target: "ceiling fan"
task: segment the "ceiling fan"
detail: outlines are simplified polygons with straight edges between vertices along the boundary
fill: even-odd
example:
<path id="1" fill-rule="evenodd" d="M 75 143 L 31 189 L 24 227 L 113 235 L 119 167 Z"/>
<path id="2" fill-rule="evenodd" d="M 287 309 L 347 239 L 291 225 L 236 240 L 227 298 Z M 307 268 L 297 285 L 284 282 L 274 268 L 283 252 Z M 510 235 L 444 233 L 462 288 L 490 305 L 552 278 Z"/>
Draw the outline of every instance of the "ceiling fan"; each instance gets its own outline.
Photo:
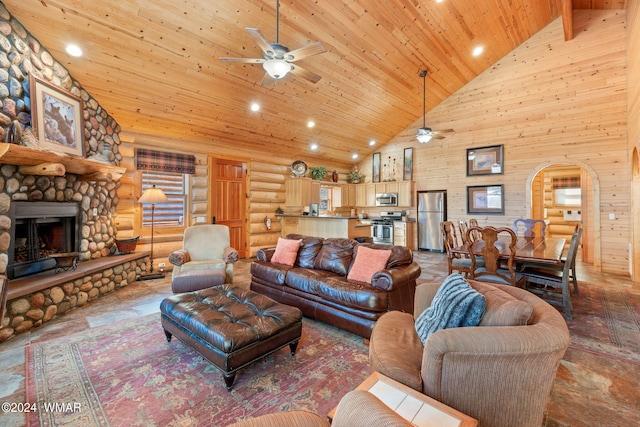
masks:
<path id="1" fill-rule="evenodd" d="M 423 96 L 424 100 L 423 107 L 423 127 L 417 129 L 416 137 L 420 143 L 427 143 L 433 139 L 443 139 L 446 137 L 440 134 L 454 132 L 454 129 L 449 129 L 437 131 L 433 131 L 430 127 L 426 127 L 426 82 L 427 70 L 422 70 L 419 74 L 423 79 Z"/>
<path id="2" fill-rule="evenodd" d="M 289 72 L 304 78 L 316 84 L 322 77 L 307 70 L 298 65 L 293 63 L 313 55 L 325 52 L 326 49 L 321 42 L 316 42 L 294 50 L 290 50 L 285 46 L 279 43 L 278 39 L 279 27 L 279 1 L 276 0 L 276 39 L 275 43 L 269 43 L 258 29 L 254 28 L 245 28 L 248 33 L 255 39 L 259 47 L 262 49 L 264 58 L 238 58 L 220 57 L 220 61 L 229 62 L 261 63 L 266 72 L 260 85 L 265 86 L 274 83 L 276 80 L 284 78 Z"/>

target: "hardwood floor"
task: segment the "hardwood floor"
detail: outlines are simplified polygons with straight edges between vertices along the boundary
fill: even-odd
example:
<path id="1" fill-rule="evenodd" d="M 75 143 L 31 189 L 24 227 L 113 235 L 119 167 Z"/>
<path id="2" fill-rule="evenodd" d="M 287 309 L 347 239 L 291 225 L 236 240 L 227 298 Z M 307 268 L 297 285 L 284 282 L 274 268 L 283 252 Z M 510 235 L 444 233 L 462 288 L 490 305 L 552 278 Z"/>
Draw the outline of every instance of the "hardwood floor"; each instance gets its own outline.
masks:
<path id="1" fill-rule="evenodd" d="M 163 279 L 136 282 L 124 288 L 119 289 L 98 300 L 72 311 L 32 331 L 0 344 L 0 402 L 25 402 L 25 347 L 45 340 L 62 339 L 69 335 L 124 319 L 137 317 L 158 312 L 161 300 L 171 294 L 170 275 Z M 574 368 L 586 372 L 596 372 L 601 381 L 614 388 L 616 401 L 607 403 L 602 398 L 602 389 L 585 385 L 575 392 L 554 389 L 554 400 L 551 412 L 544 426 L 558 426 L 633 425 L 640 421 L 640 371 L 637 366 L 591 354 L 579 354 L 569 351 L 565 358 Z M 594 272 L 588 265 L 578 264 L 578 276 L 581 282 L 591 282 L 602 285 L 627 288 L 640 296 L 640 286 L 633 284 L 628 278 Z M 440 281 L 446 276 L 446 261 L 443 254 L 420 251 L 414 254 L 422 269 L 421 280 Z M 0 413 L 0 426 L 25 426 L 25 415 L 16 413 Z M 250 260 L 241 260 L 235 266 L 235 282 L 248 285 Z M 574 408 L 583 406 L 590 410 L 578 411 Z M 621 419 L 612 419 L 612 413 Z"/>

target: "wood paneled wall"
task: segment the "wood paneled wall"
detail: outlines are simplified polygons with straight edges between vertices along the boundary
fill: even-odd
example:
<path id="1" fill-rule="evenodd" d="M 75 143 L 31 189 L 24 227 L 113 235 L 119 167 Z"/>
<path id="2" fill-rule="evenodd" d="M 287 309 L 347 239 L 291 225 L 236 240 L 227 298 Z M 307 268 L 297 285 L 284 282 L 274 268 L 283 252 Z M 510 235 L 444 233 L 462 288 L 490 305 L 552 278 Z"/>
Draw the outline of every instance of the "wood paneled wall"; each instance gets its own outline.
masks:
<path id="1" fill-rule="evenodd" d="M 627 71 L 628 91 L 627 97 L 628 103 L 628 137 L 631 160 L 629 168 L 632 172 L 633 206 L 633 220 L 631 224 L 631 239 L 634 255 L 632 264 L 633 280 L 640 283 L 640 160 L 638 152 L 640 148 L 640 1 L 631 1 L 628 6 L 627 41 L 627 57 L 628 67 Z"/>
<path id="2" fill-rule="evenodd" d="M 504 184 L 505 193 L 505 214 L 477 216 L 481 224 L 510 226 L 517 217 L 529 217 L 530 191 L 527 184 L 542 167 L 554 164 L 576 164 L 592 172 L 595 198 L 594 263 L 598 264 L 601 252 L 602 271 L 625 274 L 629 271 L 630 182 L 627 132 L 626 11 L 574 11 L 574 39 L 564 42 L 561 18 L 556 20 L 446 100 L 427 113 L 426 124 L 435 129 L 453 128 L 456 132 L 442 140 L 436 140 L 422 146 L 415 139 L 415 130 L 423 124 L 418 120 L 399 135 L 381 151 L 384 159 L 388 152 L 397 155 L 406 147 L 414 147 L 414 177 L 417 191 L 446 189 L 448 193 L 448 218 L 455 221 L 471 217 L 466 212 L 466 185 Z M 504 175 L 466 177 L 466 148 L 504 144 Z M 368 159 L 360 165 L 363 170 L 370 170 L 372 162 Z M 609 220 L 609 213 L 615 214 L 615 220 Z"/>

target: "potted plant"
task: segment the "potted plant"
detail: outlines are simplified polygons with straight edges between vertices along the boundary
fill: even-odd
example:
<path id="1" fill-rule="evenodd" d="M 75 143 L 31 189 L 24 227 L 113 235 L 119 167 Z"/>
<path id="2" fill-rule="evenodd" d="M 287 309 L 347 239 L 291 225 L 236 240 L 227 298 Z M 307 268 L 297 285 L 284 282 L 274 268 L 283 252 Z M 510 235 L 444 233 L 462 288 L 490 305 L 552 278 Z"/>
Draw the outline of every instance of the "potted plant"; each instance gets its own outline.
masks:
<path id="1" fill-rule="evenodd" d="M 325 166 L 316 166 L 318 167 L 313 167 L 309 169 L 309 173 L 315 181 L 316 180 L 323 180 L 327 174 L 327 170 Z"/>
<path id="2" fill-rule="evenodd" d="M 347 180 L 349 183 L 356 184 L 360 183 L 364 180 L 365 176 L 365 175 L 361 173 L 358 169 L 353 169 L 355 170 L 350 171 L 347 176 Z"/>

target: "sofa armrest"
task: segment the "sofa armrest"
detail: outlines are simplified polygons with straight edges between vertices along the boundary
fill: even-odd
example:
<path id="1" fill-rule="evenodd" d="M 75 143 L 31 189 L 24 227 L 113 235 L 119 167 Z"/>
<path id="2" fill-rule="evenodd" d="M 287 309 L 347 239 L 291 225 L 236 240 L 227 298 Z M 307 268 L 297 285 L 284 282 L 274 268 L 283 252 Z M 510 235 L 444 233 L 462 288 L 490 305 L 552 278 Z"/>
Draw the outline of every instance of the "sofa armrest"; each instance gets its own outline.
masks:
<path id="1" fill-rule="evenodd" d="M 386 405 L 377 397 L 365 390 L 353 390 L 345 395 L 338 404 L 334 418 L 331 427 L 349 427 L 361 425 L 374 426 L 411 426 L 412 424 L 403 418 Z"/>
<path id="2" fill-rule="evenodd" d="M 379 289 L 390 291 L 406 285 L 415 281 L 421 275 L 421 269 L 418 263 L 414 262 L 410 264 L 386 269 L 376 272 L 372 277 L 372 286 Z"/>
<path id="3" fill-rule="evenodd" d="M 259 261 L 271 262 L 270 261 L 272 257 L 275 252 L 275 247 L 273 248 L 267 248 L 259 249 L 256 253 L 256 259 Z"/>

